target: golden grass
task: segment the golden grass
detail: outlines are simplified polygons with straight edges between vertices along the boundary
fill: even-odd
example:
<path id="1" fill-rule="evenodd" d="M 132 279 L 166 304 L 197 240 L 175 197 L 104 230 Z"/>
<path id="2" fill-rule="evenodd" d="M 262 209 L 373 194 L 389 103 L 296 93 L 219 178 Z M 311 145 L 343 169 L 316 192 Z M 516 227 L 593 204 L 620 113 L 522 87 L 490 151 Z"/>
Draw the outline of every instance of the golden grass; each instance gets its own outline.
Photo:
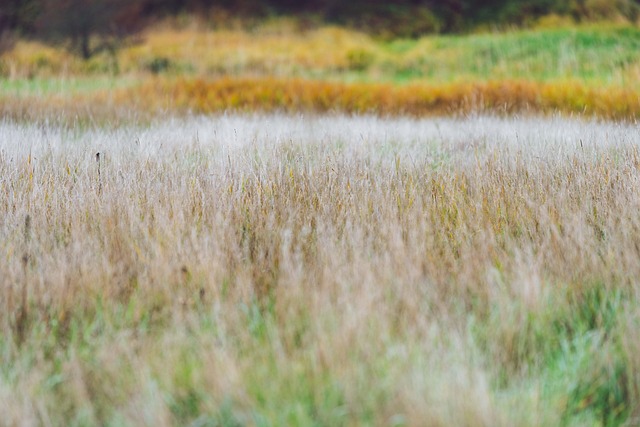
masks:
<path id="1" fill-rule="evenodd" d="M 267 425 L 499 425 L 618 424 L 638 414 L 638 345 L 640 254 L 640 159 L 637 127 L 592 122 L 533 119 L 518 121 L 490 118 L 426 121 L 352 118 L 228 117 L 169 120 L 148 128 L 88 129 L 0 122 L 0 412 L 7 424 L 78 424 L 183 425 L 191 423 Z"/>
<path id="2" fill-rule="evenodd" d="M 34 119 L 52 117 L 101 121 L 131 118 L 148 120 L 152 116 L 190 113 L 205 114 L 228 112 L 286 112 L 372 114 L 383 116 L 397 116 L 406 115 L 416 117 L 453 115 L 458 116 L 481 113 L 508 115 L 560 114 L 618 120 L 635 121 L 640 115 L 640 93 L 632 88 L 614 87 L 594 87 L 577 82 L 551 83 L 536 83 L 524 81 L 504 81 L 457 83 L 436 85 L 422 84 L 395 85 L 391 84 L 323 82 L 310 80 L 267 78 L 222 78 L 213 80 L 191 79 L 153 79 L 148 82 L 127 88 L 107 91 L 101 90 L 67 95 L 58 93 L 35 95 L 8 95 L 0 98 L 0 109 L 5 116 L 20 119 Z"/>
<path id="3" fill-rule="evenodd" d="M 305 31 L 295 30 L 277 31 L 213 30 L 191 29 L 174 30 L 160 27 L 152 29 L 132 40 L 117 53 L 118 72 L 126 74 L 137 73 L 147 74 L 152 68 L 154 61 L 166 61 L 166 66 L 159 71 L 176 74 L 199 75 L 302 75 L 312 73 L 328 73 L 344 71 L 360 66 L 355 55 L 370 54 L 382 58 L 384 54 L 382 48 L 364 34 L 336 27 L 324 27 Z M 0 73 L 11 79 L 41 76 L 71 76 L 105 74 L 113 72 L 113 59 L 106 54 L 100 54 L 85 62 L 59 48 L 53 48 L 41 43 L 32 41 L 19 41 L 14 48 L 1 56 Z"/>
<path id="4" fill-rule="evenodd" d="M 168 81 L 156 80 L 142 86 L 117 93 L 113 99 L 117 104 L 133 106 L 144 111 L 165 110 L 205 113 L 231 111 L 264 111 L 370 113 L 381 115 L 407 115 L 416 116 L 453 114 L 458 115 L 481 112 L 492 112 L 505 114 L 522 113 L 558 113 L 575 114 L 615 119 L 636 119 L 640 113 L 640 93 L 626 88 L 595 88 L 575 82 L 555 83 L 535 83 L 523 81 L 505 81 L 447 84 L 440 85 L 418 84 L 403 85 L 354 83 L 350 84 L 289 79 L 242 79 L 224 78 L 217 80 L 188 80 Z"/>
<path id="5" fill-rule="evenodd" d="M 168 29 L 152 30 L 144 35 L 144 43 L 125 50 L 120 58 L 124 70 L 135 69 L 158 58 L 168 58 L 178 67 L 187 67 L 195 74 L 263 74 L 290 75 L 303 72 L 347 70 L 353 65 L 350 56 L 356 51 L 383 52 L 370 37 L 360 33 L 336 27 L 324 27 L 307 31 L 258 31 L 254 32 L 226 30 L 209 31 L 184 29 L 179 31 Z"/>
<path id="6" fill-rule="evenodd" d="M 9 79 L 24 78 L 32 78 L 36 76 L 64 75 L 78 72 L 76 67 L 79 61 L 71 55 L 62 50 L 47 46 L 36 42 L 18 41 L 12 50 L 4 53 L 0 58 L 0 74 Z"/>

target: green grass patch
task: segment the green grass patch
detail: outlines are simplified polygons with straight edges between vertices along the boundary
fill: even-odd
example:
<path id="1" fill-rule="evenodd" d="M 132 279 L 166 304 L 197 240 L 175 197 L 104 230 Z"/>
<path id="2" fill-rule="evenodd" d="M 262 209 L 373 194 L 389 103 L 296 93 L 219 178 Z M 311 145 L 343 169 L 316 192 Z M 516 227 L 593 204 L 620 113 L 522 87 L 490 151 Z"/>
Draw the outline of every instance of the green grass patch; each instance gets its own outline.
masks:
<path id="1" fill-rule="evenodd" d="M 521 397 L 535 395 L 541 404 L 560 416 L 552 423 L 567 426 L 617 426 L 627 421 L 633 406 L 631 386 L 633 371 L 620 341 L 624 333 L 619 318 L 626 316 L 624 301 L 628 299 L 618 287 L 595 285 L 580 292 L 568 292 L 560 288 L 553 291 L 543 309 L 536 311 L 512 304 L 502 307 L 494 307 L 487 323 L 475 324 L 473 333 L 482 352 L 488 360 L 499 360 L 494 386 L 506 396 L 516 394 Z"/>
<path id="2" fill-rule="evenodd" d="M 633 27 L 617 27 L 609 26 L 510 32 L 506 33 L 427 37 L 416 41 L 402 40 L 391 42 L 385 46 L 394 58 L 392 70 L 393 80 L 400 82 L 415 79 L 428 79 L 438 81 L 454 81 L 462 79 L 524 79 L 538 81 L 549 81 L 569 79 L 597 83 L 620 84 L 635 84 L 631 70 L 639 65 L 640 55 L 640 29 Z"/>
<path id="3" fill-rule="evenodd" d="M 86 77 L 57 77 L 22 79 L 0 79 L 0 96 L 16 96 L 20 97 L 27 96 L 75 95 L 91 93 L 101 91 L 125 88 L 134 86 L 139 83 L 139 79 L 131 77 L 118 77 L 88 76 Z"/>

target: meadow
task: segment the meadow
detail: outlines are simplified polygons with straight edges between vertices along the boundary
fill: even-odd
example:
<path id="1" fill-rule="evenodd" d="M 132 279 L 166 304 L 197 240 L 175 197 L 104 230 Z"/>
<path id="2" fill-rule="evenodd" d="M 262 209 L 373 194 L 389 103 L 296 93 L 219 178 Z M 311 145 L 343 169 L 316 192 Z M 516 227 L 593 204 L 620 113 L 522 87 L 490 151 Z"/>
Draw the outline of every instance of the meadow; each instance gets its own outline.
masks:
<path id="1" fill-rule="evenodd" d="M 124 43 L 116 52 L 98 54 L 85 61 L 59 46 L 21 39 L 0 55 L 0 426 L 241 426 L 357 426 L 611 426 L 640 424 L 640 192 L 640 28 L 628 22 L 576 25 L 552 18 L 540 21 L 537 28 L 405 39 L 380 38 L 348 29 L 289 19 L 214 27 L 185 17 L 158 24 Z"/>
<path id="2" fill-rule="evenodd" d="M 279 113 L 176 117 L 141 125 L 81 126 L 63 122 L 27 122 L 4 118 L 0 129 L 0 425 L 262 425 L 369 425 L 568 426 L 637 424 L 639 415 L 640 367 L 639 241 L 640 134 L 638 125 L 556 117 L 503 118 L 478 114 L 464 119 L 292 114 Z"/>

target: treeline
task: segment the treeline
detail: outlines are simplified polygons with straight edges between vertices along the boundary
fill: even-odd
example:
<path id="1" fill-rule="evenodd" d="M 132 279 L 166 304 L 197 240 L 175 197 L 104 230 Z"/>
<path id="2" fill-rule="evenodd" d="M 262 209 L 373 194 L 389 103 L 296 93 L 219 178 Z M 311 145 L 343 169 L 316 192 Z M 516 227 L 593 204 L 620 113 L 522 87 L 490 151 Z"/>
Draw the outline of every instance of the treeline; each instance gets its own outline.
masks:
<path id="1" fill-rule="evenodd" d="M 640 15 L 640 0 L 397 0 L 392 2 L 376 0 L 135 0 L 0 0 L 0 33 L 11 31 L 24 35 L 43 34 L 49 35 L 57 34 L 82 39 L 82 34 L 88 31 L 117 34 L 130 32 L 144 25 L 153 19 L 181 13 L 206 14 L 213 10 L 222 10 L 231 15 L 246 19 L 285 15 L 302 15 L 326 22 L 351 26 L 375 34 L 387 34 L 397 36 L 414 37 L 429 33 L 447 33 L 464 31 L 483 25 L 499 26 L 526 25 L 545 15 L 555 14 L 571 18 L 577 22 L 606 19 L 636 21 Z"/>
<path id="2" fill-rule="evenodd" d="M 280 14 L 309 14 L 317 16 L 328 22 L 355 26 L 363 30 L 374 33 L 387 31 L 402 36 L 417 36 L 427 33 L 447 33 L 465 31 L 481 25 L 507 26 L 512 25 L 522 26 L 531 23 L 544 16 L 554 14 L 570 18 L 578 22 L 600 20 L 616 20 L 621 19 L 636 22 L 640 16 L 640 0 L 402 0 L 390 1 L 368 0 L 212 0 L 158 0 L 173 11 L 186 10 L 206 10 L 212 7 L 219 7 L 229 10 L 235 10 L 250 16 Z"/>

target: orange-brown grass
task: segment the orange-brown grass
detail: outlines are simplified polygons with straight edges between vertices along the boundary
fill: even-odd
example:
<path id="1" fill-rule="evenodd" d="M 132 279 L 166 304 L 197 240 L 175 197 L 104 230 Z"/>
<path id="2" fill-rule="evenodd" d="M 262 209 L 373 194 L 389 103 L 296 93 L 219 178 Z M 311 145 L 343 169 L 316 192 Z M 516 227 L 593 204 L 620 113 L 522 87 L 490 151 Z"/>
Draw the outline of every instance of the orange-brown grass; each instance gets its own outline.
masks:
<path id="1" fill-rule="evenodd" d="M 407 115 L 417 117 L 452 115 L 456 116 L 479 113 L 510 114 L 564 114 L 622 120 L 636 120 L 640 115 L 640 91 L 618 87 L 590 87 L 576 82 L 558 83 L 537 83 L 521 81 L 461 83 L 437 85 L 419 84 L 402 85 L 363 83 L 343 83 L 269 78 L 251 79 L 224 78 L 216 80 L 173 80 L 155 79 L 139 86 L 107 92 L 103 91 L 66 95 L 61 94 L 0 97 L 0 108 L 4 116 L 19 119 L 43 119 L 55 117 L 99 121 L 133 118 L 141 119 L 159 115 L 192 113 L 205 114 L 234 111 L 245 112 L 271 112 L 275 111 L 321 113 L 327 112 L 356 114 L 367 113 L 383 116 Z"/>
<path id="2" fill-rule="evenodd" d="M 226 116 L 158 121 L 152 126 L 103 129 L 0 121 L 0 412 L 6 425 L 429 425 L 512 426 L 632 424 L 639 411 L 640 233 L 640 139 L 637 126 L 554 119 L 383 120 L 373 117 Z"/>
<path id="3" fill-rule="evenodd" d="M 399 85 L 364 83 L 343 83 L 288 79 L 244 79 L 225 78 L 211 81 L 202 80 L 154 81 L 135 88 L 121 91 L 112 98 L 114 102 L 148 111 L 178 110 L 205 113 L 221 112 L 229 110 L 240 111 L 337 112 L 350 113 L 372 113 L 382 115 L 408 115 L 415 116 L 456 114 L 460 115 L 477 112 L 514 113 L 557 113 L 577 114 L 615 119 L 636 119 L 640 113 L 640 92 L 618 87 L 590 87 L 576 82 L 556 83 L 538 83 L 522 81 L 505 81 L 445 84 L 440 85 L 420 84 Z"/>
<path id="4" fill-rule="evenodd" d="M 509 114 L 560 114 L 620 120 L 636 120 L 640 115 L 640 91 L 631 88 L 615 87 L 594 87 L 577 82 L 543 83 L 520 81 L 465 82 L 444 84 L 413 84 L 403 85 L 364 83 L 346 83 L 293 79 L 263 78 L 222 78 L 213 80 L 191 79 L 153 79 L 149 82 L 127 88 L 108 91 L 100 90 L 75 94 L 11 95 L 0 97 L 0 109 L 7 118 L 28 119 L 62 117 L 101 121 L 130 117 L 141 119 L 159 115 L 192 113 L 205 114 L 228 112 L 287 112 L 369 114 L 384 116 L 406 115 L 416 117 L 453 115 L 458 116 L 478 113 Z"/>

